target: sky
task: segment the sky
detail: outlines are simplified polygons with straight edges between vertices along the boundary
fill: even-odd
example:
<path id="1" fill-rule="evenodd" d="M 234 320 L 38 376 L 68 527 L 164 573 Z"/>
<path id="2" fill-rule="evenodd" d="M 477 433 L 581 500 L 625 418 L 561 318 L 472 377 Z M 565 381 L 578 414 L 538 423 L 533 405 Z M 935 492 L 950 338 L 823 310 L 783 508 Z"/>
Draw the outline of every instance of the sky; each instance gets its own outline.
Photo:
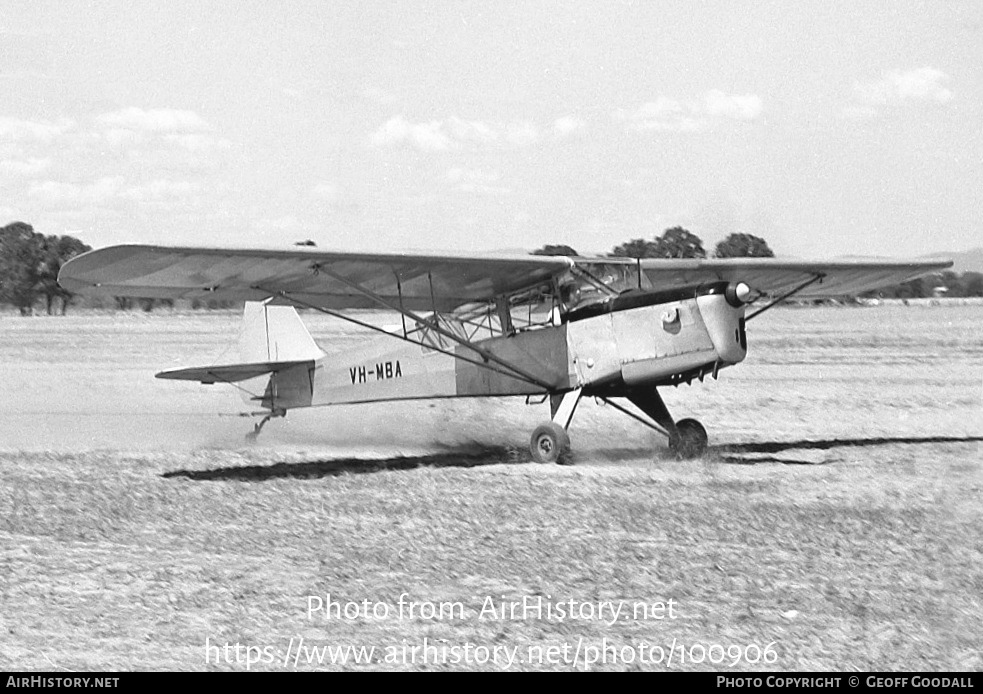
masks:
<path id="1" fill-rule="evenodd" d="M 281 247 L 309 238 L 325 249 L 376 252 L 407 250 L 466 252 L 529 250 L 548 243 L 571 245 L 583 254 L 602 253 L 631 238 L 651 238 L 678 224 L 699 235 L 708 249 L 732 232 L 763 236 L 779 256 L 826 258 L 844 255 L 911 256 L 979 247 L 983 214 L 983 3 L 978 1 L 744 2 L 737 0 L 622 2 L 311 1 L 269 2 L 6 0 L 0 6 L 0 225 L 20 219 L 44 234 L 71 234 L 96 247 L 124 242 Z"/>

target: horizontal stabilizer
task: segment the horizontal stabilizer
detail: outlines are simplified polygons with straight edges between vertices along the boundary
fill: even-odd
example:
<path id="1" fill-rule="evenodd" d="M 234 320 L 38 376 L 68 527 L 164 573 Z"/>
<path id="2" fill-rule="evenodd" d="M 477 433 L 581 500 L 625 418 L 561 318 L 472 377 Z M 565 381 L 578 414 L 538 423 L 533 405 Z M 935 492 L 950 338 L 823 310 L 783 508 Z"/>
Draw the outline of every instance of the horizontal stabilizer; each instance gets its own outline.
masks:
<path id="1" fill-rule="evenodd" d="M 227 365 L 166 370 L 156 374 L 156 378 L 165 379 L 198 381 L 204 384 L 225 383 L 233 383 L 307 364 L 311 367 L 315 366 L 313 360 L 301 360 L 297 361 L 284 361 L 231 364 Z"/>

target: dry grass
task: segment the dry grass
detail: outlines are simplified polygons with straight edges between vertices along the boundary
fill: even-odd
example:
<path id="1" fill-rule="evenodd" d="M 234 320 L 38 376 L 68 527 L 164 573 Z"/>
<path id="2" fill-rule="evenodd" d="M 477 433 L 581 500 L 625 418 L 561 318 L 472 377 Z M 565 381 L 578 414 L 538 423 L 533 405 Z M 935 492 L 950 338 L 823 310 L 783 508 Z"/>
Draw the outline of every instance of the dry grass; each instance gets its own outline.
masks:
<path id="1" fill-rule="evenodd" d="M 287 649 L 292 637 L 313 645 L 377 646 L 419 645 L 425 639 L 509 648 L 584 643 L 774 645 L 778 662 L 731 668 L 794 670 L 978 670 L 983 668 L 983 466 L 980 458 L 979 325 L 976 314 L 955 313 L 956 330 L 912 334 L 880 309 L 788 312 L 759 329 L 757 360 L 711 384 L 669 394 L 679 413 L 703 410 L 716 445 L 702 461 L 666 460 L 653 439 L 608 410 L 586 405 L 575 423 L 576 466 L 530 465 L 519 445 L 532 424 L 521 404 L 458 402 L 395 411 L 409 419 L 404 433 L 382 425 L 393 410 L 364 413 L 365 428 L 303 433 L 311 420 L 272 423 L 265 447 L 180 442 L 161 451 L 133 444 L 97 448 L 62 433 L 58 446 L 7 447 L 0 459 L 0 669 L 245 669 L 205 663 L 205 641 Z M 678 619 L 601 621 L 479 620 L 482 599 L 549 595 L 554 600 L 674 601 Z M 458 601 L 469 608 L 463 619 L 308 620 L 307 595 L 395 603 L 404 591 L 414 601 Z M 405 457 L 383 449 L 387 436 L 426 449 L 421 420 L 469 415 L 488 419 L 464 433 L 432 430 L 429 450 Z M 786 341 L 782 322 L 792 321 L 807 342 Z M 514 668 L 571 670 L 572 664 L 525 664 Z M 727 669 L 679 661 L 671 669 Z M 592 669 L 664 669 L 618 663 Z M 416 663 L 401 669 L 462 669 Z M 392 669 L 380 661 L 348 669 Z M 72 361 L 60 351 L 45 362 Z M 858 389 L 841 385 L 852 372 Z M 252 669 L 284 669 L 261 662 Z"/>

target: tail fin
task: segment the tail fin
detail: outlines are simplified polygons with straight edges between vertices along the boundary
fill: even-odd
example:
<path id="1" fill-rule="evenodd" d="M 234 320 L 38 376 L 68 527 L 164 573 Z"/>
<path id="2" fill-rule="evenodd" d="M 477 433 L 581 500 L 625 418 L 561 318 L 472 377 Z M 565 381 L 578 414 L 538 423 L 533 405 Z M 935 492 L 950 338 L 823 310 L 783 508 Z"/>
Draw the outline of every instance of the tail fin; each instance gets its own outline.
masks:
<path id="1" fill-rule="evenodd" d="M 245 302 L 244 323 L 239 343 L 242 361 L 247 363 L 315 360 L 323 357 L 324 353 L 316 344 L 294 308 L 289 306 L 275 306 L 265 302 Z"/>

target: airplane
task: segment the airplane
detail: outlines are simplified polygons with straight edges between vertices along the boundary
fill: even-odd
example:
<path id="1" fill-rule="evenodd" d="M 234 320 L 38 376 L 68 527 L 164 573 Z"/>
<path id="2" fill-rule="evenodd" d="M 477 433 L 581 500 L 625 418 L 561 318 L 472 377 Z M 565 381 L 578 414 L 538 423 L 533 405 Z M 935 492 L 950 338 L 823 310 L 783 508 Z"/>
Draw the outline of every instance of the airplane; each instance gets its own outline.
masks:
<path id="1" fill-rule="evenodd" d="M 793 296 L 808 299 L 852 295 L 950 267 L 951 261 L 791 261 L 768 258 L 712 259 L 655 259 L 335 252 L 306 247 L 277 249 L 120 245 L 90 251 L 65 263 L 57 280 L 67 291 L 92 296 L 245 301 L 240 362 L 161 371 L 157 378 L 233 384 L 263 418 L 248 436 L 254 439 L 267 422 L 297 408 L 343 404 L 458 397 L 525 396 L 527 402 L 549 402 L 550 418 L 533 430 L 528 448 L 536 463 L 568 463 L 572 446 L 568 432 L 580 399 L 593 396 L 664 435 L 676 458 L 700 457 L 707 449 L 709 436 L 700 421 L 672 418 L 659 389 L 703 380 L 745 360 L 748 348 L 746 323 Z M 356 348 L 330 356 L 316 344 L 297 313 L 298 308 L 316 310 L 378 334 Z M 365 309 L 386 312 L 400 324 L 386 327 L 372 321 Z"/>

